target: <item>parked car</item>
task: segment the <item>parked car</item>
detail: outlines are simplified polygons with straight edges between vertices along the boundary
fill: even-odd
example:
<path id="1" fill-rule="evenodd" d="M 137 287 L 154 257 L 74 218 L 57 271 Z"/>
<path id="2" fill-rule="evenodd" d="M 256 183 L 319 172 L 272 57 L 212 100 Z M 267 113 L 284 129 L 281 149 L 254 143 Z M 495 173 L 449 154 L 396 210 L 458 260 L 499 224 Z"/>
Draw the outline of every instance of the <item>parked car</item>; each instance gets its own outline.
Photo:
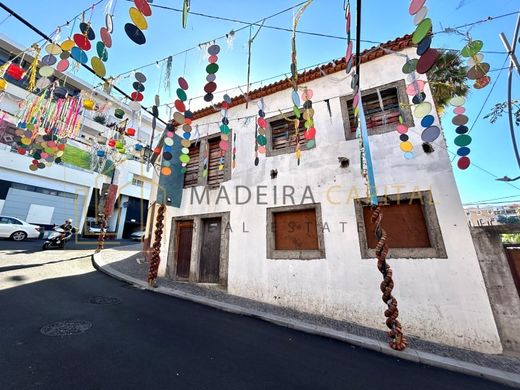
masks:
<path id="1" fill-rule="evenodd" d="M 9 238 L 16 241 L 21 241 L 27 238 L 39 238 L 42 229 L 39 225 L 30 224 L 20 219 L 8 216 L 0 216 L 0 237 L 5 238 Z"/>
<path id="2" fill-rule="evenodd" d="M 139 231 L 132 233 L 130 236 L 131 239 L 137 241 L 141 241 L 143 240 L 145 236 L 145 232 L 143 231 Z"/>

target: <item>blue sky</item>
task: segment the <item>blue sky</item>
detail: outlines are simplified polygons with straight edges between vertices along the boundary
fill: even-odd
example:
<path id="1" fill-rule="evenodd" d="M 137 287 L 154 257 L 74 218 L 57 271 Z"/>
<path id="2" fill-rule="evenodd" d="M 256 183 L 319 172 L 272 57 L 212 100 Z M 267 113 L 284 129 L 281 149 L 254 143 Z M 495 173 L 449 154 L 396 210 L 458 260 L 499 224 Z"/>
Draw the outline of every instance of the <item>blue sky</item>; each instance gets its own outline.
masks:
<path id="1" fill-rule="evenodd" d="M 472 90 L 466 106 L 471 126 L 483 106 L 481 118 L 477 120 L 471 133 L 473 140 L 471 151 L 472 166 L 467 171 L 459 171 L 454 164 L 454 170 L 463 203 L 467 203 L 491 199 L 520 200 L 520 181 L 509 184 L 495 181 L 493 175 L 514 177 L 520 175 L 511 144 L 507 122 L 505 118 L 492 125 L 482 118 L 496 102 L 505 101 L 507 73 L 504 69 L 485 105 L 491 86 L 481 90 Z M 134 3 L 123 0 L 115 0 L 113 45 L 109 52 L 107 75 L 115 75 L 179 52 L 243 27 L 238 23 L 208 19 L 193 15 L 189 15 L 187 29 L 182 29 L 180 13 L 154 8 L 152 16 L 148 18 L 147 44 L 139 46 L 128 40 L 123 25 L 129 21 L 128 10 Z M 496 0 L 492 3 L 482 0 L 429 0 L 426 4 L 429 8 L 435 31 L 517 11 L 519 7 L 519 0 Z M 412 18 L 408 13 L 408 1 L 402 0 L 397 1 L 363 0 L 362 40 L 384 42 L 414 31 Z M 291 53 L 291 36 L 289 32 L 262 29 L 253 44 L 251 80 L 256 81 L 289 72 Z M 3 2 L 46 33 L 50 33 L 82 10 L 90 6 L 95 1 L 33 0 L 7 0 Z M 298 3 L 296 0 L 272 0 L 254 1 L 234 0 L 218 1 L 196 0 L 192 2 L 192 11 L 251 22 L 259 20 Z M 229 48 L 225 40 L 218 41 L 223 49 L 219 56 L 220 69 L 216 80 L 219 90 L 230 88 L 229 94 L 233 96 L 241 93 L 234 87 L 246 83 L 247 65 L 247 41 L 249 32 L 248 28 L 235 34 L 233 45 Z M 343 0 L 315 0 L 300 20 L 299 29 L 338 36 L 345 36 Z M 497 52 L 484 55 L 491 66 L 492 83 L 496 80 L 505 61 L 507 55 L 497 35 L 502 31 L 511 39 L 517 15 L 507 17 L 476 25 L 469 30 L 473 38 L 484 40 L 484 51 Z M 298 35 L 298 67 L 306 67 L 344 56 L 345 40 L 304 35 Z M 176 86 L 177 76 L 184 74 L 190 84 L 189 97 L 202 96 L 206 73 L 205 68 L 207 63 L 197 49 L 174 58 L 172 87 Z M 4 20 L 8 13 L 0 9 L 0 33 L 27 47 L 40 39 L 36 34 L 11 17 Z M 163 103 L 174 101 L 160 84 L 161 65 L 155 65 L 141 70 L 148 77 L 145 104 L 151 105 L 155 94 L 159 91 Z M 460 34 L 435 34 L 434 45 L 440 48 L 461 49 L 465 44 Z M 269 25 L 291 28 L 293 12 L 289 11 L 266 21 Z M 104 24 L 104 8 L 106 1 L 94 8 L 92 22 L 96 35 Z M 449 149 L 455 153 L 454 128 L 451 124 L 451 115 L 447 114 L 443 120 Z M 180 8 L 182 0 L 155 0 L 154 4 Z M 80 70 L 77 75 L 93 85 L 99 83 L 95 77 Z M 520 99 L 520 77 L 515 75 L 513 81 L 513 95 Z M 132 75 L 117 84 L 130 94 Z M 192 109 L 204 106 L 202 99 L 192 100 Z M 69 36 L 71 29 L 64 29 L 61 37 Z M 363 42 L 362 49 L 374 45 Z M 90 11 L 86 13 L 87 20 L 92 16 Z"/>

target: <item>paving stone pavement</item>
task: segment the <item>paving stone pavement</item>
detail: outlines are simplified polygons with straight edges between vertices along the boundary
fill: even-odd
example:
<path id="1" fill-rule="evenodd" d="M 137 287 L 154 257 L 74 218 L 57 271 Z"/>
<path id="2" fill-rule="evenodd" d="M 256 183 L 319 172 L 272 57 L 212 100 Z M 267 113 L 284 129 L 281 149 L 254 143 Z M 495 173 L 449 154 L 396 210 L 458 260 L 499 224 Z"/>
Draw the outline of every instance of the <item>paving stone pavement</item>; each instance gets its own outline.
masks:
<path id="1" fill-rule="evenodd" d="M 337 331 L 368 338 L 385 343 L 389 340 L 384 331 L 366 327 L 349 322 L 337 320 L 317 315 L 301 312 L 295 310 L 256 301 L 232 295 L 217 287 L 174 281 L 168 278 L 159 277 L 157 281 L 157 287 L 170 289 L 177 292 L 191 294 L 250 309 L 267 314 L 271 314 L 293 320 L 302 321 L 312 326 L 325 327 Z M 409 347 L 415 350 L 462 361 L 485 367 L 504 371 L 520 375 L 520 357 L 503 354 L 499 355 L 491 355 L 453 347 L 427 341 L 408 335 Z M 117 271 L 132 278 L 145 282 L 147 278 L 148 266 L 141 251 L 141 244 L 103 251 L 102 255 L 104 262 Z"/>

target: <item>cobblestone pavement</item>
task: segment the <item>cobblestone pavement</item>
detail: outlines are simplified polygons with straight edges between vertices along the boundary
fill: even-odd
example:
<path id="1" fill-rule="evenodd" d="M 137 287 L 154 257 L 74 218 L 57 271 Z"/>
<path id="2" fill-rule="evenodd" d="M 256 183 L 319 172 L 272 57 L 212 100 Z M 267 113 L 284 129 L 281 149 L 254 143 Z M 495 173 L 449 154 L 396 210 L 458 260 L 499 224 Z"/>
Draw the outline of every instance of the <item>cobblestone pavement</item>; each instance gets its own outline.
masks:
<path id="1" fill-rule="evenodd" d="M 220 288 L 183 282 L 177 282 L 167 278 L 159 278 L 156 286 L 170 288 L 176 291 L 193 294 L 231 304 L 254 309 L 266 313 L 273 314 L 291 319 L 297 319 L 313 325 L 321 326 L 359 336 L 366 337 L 387 343 L 388 339 L 384 331 L 366 327 L 347 322 L 301 312 L 228 294 Z M 410 348 L 483 366 L 520 374 L 520 357 L 505 355 L 490 355 L 448 346 L 427 341 L 411 336 L 407 336 Z M 107 250 L 103 252 L 103 258 L 110 263 L 111 267 L 122 273 L 142 281 L 146 281 L 148 266 L 144 260 L 139 246 L 133 246 L 133 251 L 124 252 L 116 250 Z"/>

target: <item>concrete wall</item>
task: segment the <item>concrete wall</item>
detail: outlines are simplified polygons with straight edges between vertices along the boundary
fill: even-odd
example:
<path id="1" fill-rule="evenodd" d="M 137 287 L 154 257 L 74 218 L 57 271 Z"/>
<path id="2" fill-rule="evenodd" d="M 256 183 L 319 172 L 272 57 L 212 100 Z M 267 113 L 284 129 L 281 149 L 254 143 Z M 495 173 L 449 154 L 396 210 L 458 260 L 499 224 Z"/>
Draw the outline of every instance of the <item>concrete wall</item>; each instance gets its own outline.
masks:
<path id="1" fill-rule="evenodd" d="M 297 166 L 294 153 L 270 157 L 260 156 L 259 166 L 253 165 L 255 131 L 254 118 L 247 124 L 233 119 L 256 114 L 258 109 L 254 101 L 246 111 L 245 105 L 229 109 L 230 126 L 237 135 L 237 166 L 230 180 L 222 184 L 232 199 L 237 185 L 250 186 L 253 192 L 253 200 L 246 205 L 229 204 L 222 200 L 216 205 L 218 189 L 210 190 L 210 204 L 191 204 L 191 189 L 184 189 L 181 208 L 169 208 L 162 250 L 162 260 L 168 257 L 170 218 L 189 215 L 230 212 L 230 224 L 228 291 L 232 294 L 377 328 L 384 329 L 384 309 L 379 288 L 381 277 L 374 259 L 362 259 L 353 199 L 364 195 L 364 181 L 359 171 L 358 140 L 346 141 L 339 96 L 351 95 L 350 80 L 341 72 L 307 83 L 314 92 L 315 126 L 317 130 L 315 149 L 302 152 L 301 165 Z M 394 293 L 399 302 L 400 318 L 405 332 L 430 340 L 490 353 L 500 353 L 502 349 L 486 289 L 455 182 L 444 140 L 441 136 L 434 146 L 435 152 L 429 155 L 422 152 L 420 133 L 423 129 L 418 126 L 409 130 L 410 139 L 415 147 L 416 157 L 409 161 L 404 159 L 396 132 L 370 136 L 378 194 L 431 190 L 448 258 L 408 259 L 389 259 L 394 271 L 395 288 Z M 329 227 L 324 232 L 326 258 L 314 260 L 267 260 L 266 255 L 267 207 L 282 206 L 281 189 L 283 185 L 295 187 L 295 202 L 300 203 L 306 186 L 310 187 L 315 201 L 321 204 L 323 222 Z M 367 89 L 404 79 L 401 69 L 403 62 L 396 56 L 387 56 L 362 65 L 361 85 Z M 264 97 L 268 119 L 279 114 L 278 110 L 288 112 L 292 106 L 289 90 Z M 194 121 L 211 134 L 219 132 L 220 113 Z M 268 187 L 259 191 L 269 194 L 261 199 L 266 204 L 256 204 L 255 193 L 260 185 Z M 337 157 L 349 157 L 350 168 L 340 168 Z M 268 172 L 278 169 L 278 177 L 272 181 Z M 331 113 L 330 117 L 324 100 L 329 98 Z M 273 188 L 278 184 L 278 199 L 274 199 Z M 166 267 L 164 260 L 159 271 L 164 275 Z M 425 91 L 429 99 L 432 93 L 427 87 Z M 408 52 L 412 58 L 415 54 L 413 49 Z M 307 198 L 302 203 L 314 203 Z"/>
<path id="2" fill-rule="evenodd" d="M 491 304 L 502 342 L 505 350 L 509 351 L 520 352 L 520 299 L 513 280 L 506 255 L 500 235 L 502 233 L 516 233 L 520 232 L 520 227 L 516 227 L 513 231 L 505 229 L 507 227 L 498 226 L 496 227 L 474 227 L 470 229 L 473 239 L 489 296 Z"/>

